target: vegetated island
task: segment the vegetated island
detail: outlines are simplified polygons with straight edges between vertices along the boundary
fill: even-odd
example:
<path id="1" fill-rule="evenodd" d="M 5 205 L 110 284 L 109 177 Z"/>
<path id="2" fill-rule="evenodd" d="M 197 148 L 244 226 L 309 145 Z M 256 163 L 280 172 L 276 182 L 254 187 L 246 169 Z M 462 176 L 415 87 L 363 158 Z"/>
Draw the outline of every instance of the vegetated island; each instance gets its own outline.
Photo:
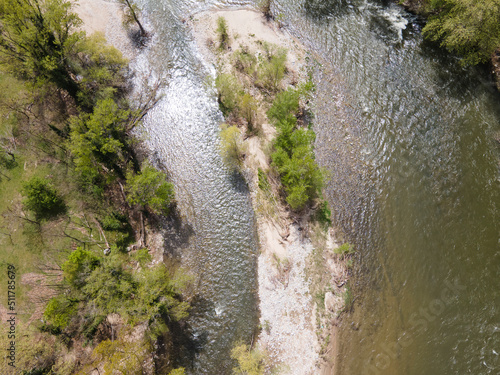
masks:
<path id="1" fill-rule="evenodd" d="M 253 347 L 244 342 L 234 348 L 232 355 L 239 363 L 238 370 L 244 372 L 254 368 L 252 374 L 263 374 L 275 370 L 285 374 L 314 374 L 332 372 L 335 347 L 335 324 L 340 314 L 350 303 L 350 294 L 347 283 L 350 268 L 352 248 L 349 244 L 338 245 L 330 220 L 328 205 L 321 195 L 326 173 L 315 163 L 314 148 L 313 115 L 310 104 L 313 100 L 314 91 L 311 70 L 315 58 L 306 52 L 299 42 L 284 30 L 279 22 L 270 20 L 261 12 L 246 9 L 209 11 L 193 15 L 190 21 L 198 47 L 205 59 L 215 66 L 217 73 L 213 83 L 225 123 L 221 125 L 221 151 L 227 163 L 244 175 L 249 184 L 254 209 L 256 213 L 260 245 L 258 265 L 260 312 L 260 334 Z"/>

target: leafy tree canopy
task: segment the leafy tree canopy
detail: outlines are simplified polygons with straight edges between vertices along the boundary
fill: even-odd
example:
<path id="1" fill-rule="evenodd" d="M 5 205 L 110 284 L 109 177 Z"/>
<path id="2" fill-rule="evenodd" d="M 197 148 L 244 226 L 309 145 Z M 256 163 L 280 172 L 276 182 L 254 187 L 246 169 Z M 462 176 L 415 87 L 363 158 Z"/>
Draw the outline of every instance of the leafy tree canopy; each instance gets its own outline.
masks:
<path id="1" fill-rule="evenodd" d="M 166 173 L 159 171 L 148 163 L 144 163 L 141 171 L 139 174 L 127 173 L 127 198 L 130 204 L 145 206 L 149 207 L 154 213 L 159 214 L 167 212 L 170 205 L 174 198 L 174 194 L 173 185 L 167 181 Z"/>
<path id="2" fill-rule="evenodd" d="M 47 180 L 38 177 L 34 177 L 23 185 L 22 193 L 25 197 L 23 204 L 25 208 L 33 212 L 37 219 L 49 219 L 65 211 L 66 207 L 62 199 L 59 195 L 56 190 Z"/>
<path id="3" fill-rule="evenodd" d="M 500 0 L 432 0 L 428 2 L 431 10 L 435 14 L 430 16 L 429 21 L 423 30 L 424 35 L 433 41 L 440 41 L 442 46 L 464 56 L 464 64 L 475 64 L 488 61 L 495 49 L 500 46 Z"/>

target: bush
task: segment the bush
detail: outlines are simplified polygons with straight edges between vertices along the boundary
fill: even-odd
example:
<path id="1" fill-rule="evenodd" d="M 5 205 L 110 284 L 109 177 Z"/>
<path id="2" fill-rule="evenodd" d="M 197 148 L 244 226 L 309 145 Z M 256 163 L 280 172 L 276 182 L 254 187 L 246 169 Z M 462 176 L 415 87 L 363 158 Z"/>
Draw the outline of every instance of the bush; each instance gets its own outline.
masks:
<path id="1" fill-rule="evenodd" d="M 441 46 L 463 55 L 465 64 L 476 64 L 488 61 L 495 50 L 500 44 L 500 3 L 496 0 L 471 1 L 467 0 L 429 0 L 430 11 L 435 14 L 430 16 L 427 24 L 423 29 L 423 35 L 432 40 L 441 42 Z"/>
<path id="2" fill-rule="evenodd" d="M 278 90 L 285 75 L 286 69 L 287 51 L 283 49 L 275 49 L 268 44 L 264 44 L 267 56 L 260 62 L 257 73 L 258 79 L 258 84 L 270 91 L 274 92 Z"/>
<path id="3" fill-rule="evenodd" d="M 228 30 L 227 26 L 227 22 L 225 18 L 221 16 L 222 17 L 218 17 L 217 22 L 217 27 L 216 31 L 218 35 L 219 39 L 219 48 L 223 49 L 227 47 L 228 46 L 229 38 Z"/>
<path id="4" fill-rule="evenodd" d="M 241 133 L 237 126 L 230 126 L 226 124 L 222 124 L 220 132 L 221 140 L 221 152 L 224 159 L 227 164 L 239 166 L 243 157 L 243 143 Z"/>
<path id="5" fill-rule="evenodd" d="M 37 219 L 49 219 L 54 217 L 66 210 L 66 206 L 54 187 L 45 179 L 34 177 L 23 185 L 22 193 L 25 197 L 23 204 L 25 208 L 33 212 Z"/>
<path id="6" fill-rule="evenodd" d="M 241 90 L 234 76 L 227 74 L 222 73 L 217 76 L 215 83 L 218 93 L 218 98 L 219 106 L 224 115 L 227 116 L 237 108 L 238 95 Z"/>
<path id="7" fill-rule="evenodd" d="M 170 206 L 174 198 L 174 194 L 173 185 L 167 181 L 166 173 L 159 171 L 148 163 L 143 163 L 141 172 L 135 176 L 132 172 L 127 173 L 127 183 L 126 187 L 127 193 L 127 199 L 129 203 L 148 207 L 153 213 L 158 214 L 167 213 Z"/>
<path id="8" fill-rule="evenodd" d="M 299 109 L 300 98 L 307 94 L 312 89 L 308 86 L 304 86 L 296 90 L 290 89 L 277 95 L 271 107 L 267 112 L 268 116 L 276 125 L 278 132 L 274 145 L 275 151 L 271 156 L 273 164 L 277 168 L 284 188 L 287 194 L 286 201 L 293 210 L 299 210 L 304 208 L 308 202 L 320 196 L 320 192 L 323 185 L 323 173 L 315 161 L 313 146 L 315 135 L 312 130 L 302 129 L 297 127 L 296 115 Z"/>
<path id="9" fill-rule="evenodd" d="M 248 127 L 251 132 L 254 126 L 257 114 L 257 102 L 250 94 L 246 93 L 240 97 L 239 106 L 239 110 L 241 115 L 247 122 Z"/>
<path id="10" fill-rule="evenodd" d="M 317 220 L 321 223 L 325 225 L 331 225 L 331 211 L 329 208 L 328 203 L 327 201 L 323 201 L 319 206 L 317 212 Z"/>
<path id="11" fill-rule="evenodd" d="M 64 329 L 68 324 L 72 316 L 76 313 L 77 309 L 77 304 L 73 301 L 69 300 L 66 296 L 62 295 L 51 299 L 47 305 L 44 314 L 44 318 L 47 319 L 56 330 Z"/>
<path id="12" fill-rule="evenodd" d="M 265 370 L 264 355 L 260 351 L 255 349 L 251 350 L 246 344 L 242 344 L 234 347 L 231 351 L 231 358 L 237 360 L 238 366 L 232 370 L 236 374 L 259 375 L 263 375 Z"/>
<path id="13" fill-rule="evenodd" d="M 297 114 L 299 109 L 300 92 L 291 88 L 287 89 L 287 90 L 277 94 L 271 106 L 267 112 L 268 118 L 275 123 L 286 119 Z"/>
<path id="14" fill-rule="evenodd" d="M 233 56 L 234 60 L 234 65 L 237 70 L 250 76 L 253 76 L 255 72 L 257 61 L 256 57 L 248 52 L 247 48 L 242 48 L 235 52 Z"/>
<path id="15" fill-rule="evenodd" d="M 348 243 L 345 243 L 343 244 L 334 250 L 334 253 L 339 255 L 344 256 L 354 253 L 354 250 L 352 245 Z"/>

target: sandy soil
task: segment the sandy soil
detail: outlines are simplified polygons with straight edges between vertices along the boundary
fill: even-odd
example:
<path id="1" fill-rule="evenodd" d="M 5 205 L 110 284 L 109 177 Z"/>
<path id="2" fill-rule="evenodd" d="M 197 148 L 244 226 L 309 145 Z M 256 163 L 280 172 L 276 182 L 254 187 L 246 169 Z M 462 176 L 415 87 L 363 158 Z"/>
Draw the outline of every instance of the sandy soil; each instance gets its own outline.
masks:
<path id="1" fill-rule="evenodd" d="M 98 32 L 103 33 L 109 44 L 120 50 L 126 58 L 131 59 L 135 56 L 136 50 L 132 44 L 127 31 L 123 26 L 122 20 L 123 12 L 123 6 L 117 2 L 101 0 L 73 0 L 74 4 L 74 10 L 83 21 L 82 29 L 89 35 Z"/>

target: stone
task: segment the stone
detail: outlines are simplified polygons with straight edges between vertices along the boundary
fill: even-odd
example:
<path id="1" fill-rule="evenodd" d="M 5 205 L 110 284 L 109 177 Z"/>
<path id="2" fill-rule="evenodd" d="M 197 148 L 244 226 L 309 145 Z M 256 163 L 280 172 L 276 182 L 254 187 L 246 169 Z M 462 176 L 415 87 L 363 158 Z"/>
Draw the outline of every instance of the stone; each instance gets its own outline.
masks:
<path id="1" fill-rule="evenodd" d="M 325 293 L 325 300 L 324 298 L 325 305 L 325 309 L 329 311 L 334 312 L 335 310 L 335 304 L 336 306 L 335 298 L 334 294 L 332 292 L 329 292 Z"/>

